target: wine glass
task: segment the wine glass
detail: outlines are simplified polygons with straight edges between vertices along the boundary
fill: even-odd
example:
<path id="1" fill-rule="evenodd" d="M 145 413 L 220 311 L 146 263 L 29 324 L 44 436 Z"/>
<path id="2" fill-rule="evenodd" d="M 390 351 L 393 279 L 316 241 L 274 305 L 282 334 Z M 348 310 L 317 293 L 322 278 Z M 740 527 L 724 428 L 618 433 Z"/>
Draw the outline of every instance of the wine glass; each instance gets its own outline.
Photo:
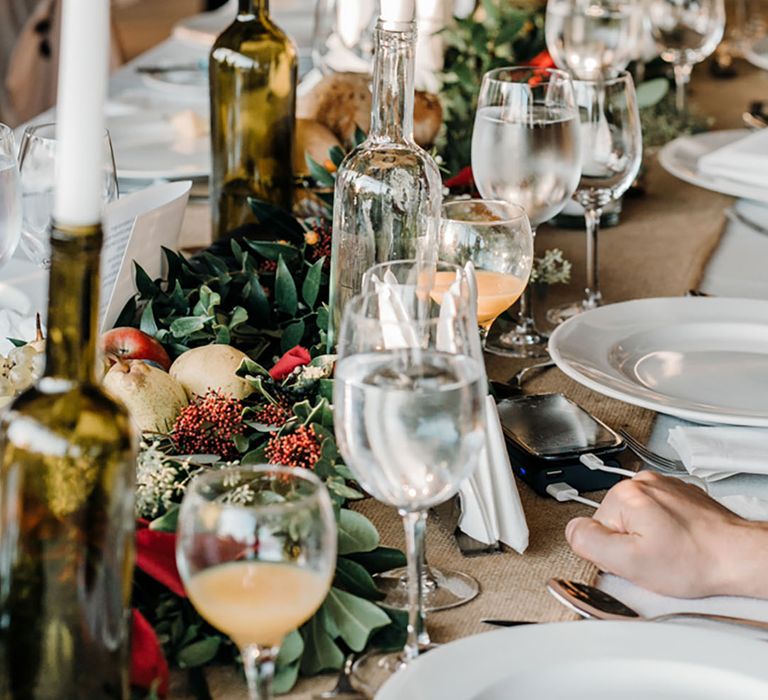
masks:
<path id="1" fill-rule="evenodd" d="M 337 537 L 333 508 L 326 488 L 314 474 L 301 468 L 260 465 L 253 467 L 213 469 L 194 479 L 188 488 L 180 508 L 176 552 L 178 569 L 191 602 L 204 619 L 231 638 L 240 650 L 244 665 L 250 700 L 270 700 L 275 661 L 284 637 L 309 619 L 322 604 L 330 588 L 335 568 Z"/>
<path id="2" fill-rule="evenodd" d="M 12 129 L 4 124 L 0 124 L 0 267 L 6 264 L 13 254 L 19 242 L 21 227 L 21 205 L 18 170 L 16 161 L 14 136 Z"/>
<path id="3" fill-rule="evenodd" d="M 525 67 L 510 67 L 492 70 L 483 77 L 472 137 L 472 169 L 476 185 L 483 198 L 510 202 L 521 206 L 526 212 L 534 235 L 538 226 L 561 212 L 576 189 L 581 171 L 578 114 L 570 77 L 562 70 Z M 486 341 L 486 350 L 514 357 L 534 358 L 547 356 L 546 338 L 536 327 L 533 317 L 531 289 L 529 285 L 521 297 L 515 330 Z"/>
<path id="4" fill-rule="evenodd" d="M 406 300 L 407 305 L 414 303 L 413 295 L 421 296 L 425 303 L 443 303 L 445 293 L 452 293 L 456 312 L 467 317 L 467 323 L 474 325 L 474 312 L 470 322 L 470 287 L 464 267 L 440 261 L 429 265 L 419 260 L 411 259 L 380 263 L 369 268 L 363 277 L 361 293 L 366 294 L 378 293 L 384 285 L 412 298 Z M 479 582 L 467 573 L 434 567 L 427 563 L 425 553 L 423 590 L 424 594 L 423 606 L 426 613 L 457 607 L 475 598 L 479 592 Z M 381 604 L 394 609 L 408 610 L 407 568 L 403 567 L 383 572 L 374 576 L 378 588 L 386 595 Z M 430 645 L 429 634 L 423 629 L 420 640 L 422 647 Z M 474 354 L 478 360 L 482 361 L 482 350 Z"/>
<path id="5" fill-rule="evenodd" d="M 663 60 L 673 65 L 676 88 L 676 106 L 679 113 L 684 115 L 687 111 L 687 88 L 694 65 L 702 61 L 713 53 L 723 37 L 725 25 L 725 11 L 724 0 L 649 0 L 649 11 L 654 39 L 659 49 Z"/>
<path id="6" fill-rule="evenodd" d="M 22 205 L 22 228 L 20 246 L 30 260 L 46 270 L 50 267 L 50 247 L 48 237 L 53 213 L 56 152 L 55 124 L 44 124 L 27 127 L 23 135 L 19 153 L 19 165 Z M 113 150 L 109 133 L 105 129 L 104 144 L 104 170 L 102 198 L 105 205 L 117 199 L 119 194 Z"/>
<path id="7" fill-rule="evenodd" d="M 576 78 L 583 80 L 592 80 L 613 75 L 625 69 L 634 55 L 641 40 L 643 17 L 643 4 L 634 0 L 548 0 L 545 21 L 545 32 L 547 47 L 557 67 L 570 73 Z"/>
<path id="8" fill-rule="evenodd" d="M 552 323 L 557 324 L 583 311 L 595 308 L 603 303 L 599 286 L 598 263 L 598 238 L 600 219 L 605 206 L 623 195 L 634 181 L 639 171 L 642 159 L 642 137 L 639 111 L 632 77 L 625 71 L 615 78 L 593 81 L 574 81 L 574 88 L 579 109 L 581 122 L 582 176 L 574 198 L 584 208 L 587 238 L 587 283 L 584 300 L 548 310 L 547 319 Z"/>
<path id="9" fill-rule="evenodd" d="M 356 295 L 346 306 L 340 331 L 334 390 L 335 426 L 339 447 L 347 465 L 368 494 L 397 509 L 405 525 L 408 566 L 409 607 L 406 645 L 401 653 L 369 653 L 353 665 L 353 682 L 371 697 L 391 673 L 406 666 L 420 654 L 419 633 L 425 624 L 422 602 L 424 532 L 427 510 L 453 497 L 476 466 L 484 440 L 484 398 L 486 391 L 483 364 L 471 355 L 469 335 L 474 332 L 460 315 L 419 315 L 420 301 L 411 306 L 407 317 L 394 318 L 385 294 Z M 406 345 L 400 341 L 405 336 L 411 339 Z"/>
<path id="10" fill-rule="evenodd" d="M 513 305 L 519 298 L 528 284 L 533 263 L 533 237 L 529 221 L 524 210 L 517 205 L 501 201 L 475 199 L 471 200 L 456 200 L 444 203 L 442 213 L 438 252 L 439 258 L 463 265 L 470 261 L 474 268 L 477 291 L 477 318 L 483 340 L 499 315 Z"/>

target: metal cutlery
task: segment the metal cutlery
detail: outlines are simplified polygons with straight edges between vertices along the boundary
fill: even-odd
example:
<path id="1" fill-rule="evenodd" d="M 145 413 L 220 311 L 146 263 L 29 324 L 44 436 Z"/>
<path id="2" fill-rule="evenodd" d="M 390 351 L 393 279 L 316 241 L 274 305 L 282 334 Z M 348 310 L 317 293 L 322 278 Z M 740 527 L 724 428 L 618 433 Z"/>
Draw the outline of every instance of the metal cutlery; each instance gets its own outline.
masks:
<path id="1" fill-rule="evenodd" d="M 207 70 L 207 61 L 202 60 L 196 63 L 168 65 L 142 65 L 135 68 L 136 72 L 140 74 L 159 74 L 177 72 L 198 72 Z"/>
<path id="2" fill-rule="evenodd" d="M 743 113 L 742 118 L 745 125 L 753 129 L 761 129 L 768 126 L 768 115 L 764 110 L 764 103 L 760 101 L 757 101 L 750 103 L 748 111 Z"/>
<path id="3" fill-rule="evenodd" d="M 757 620 L 714 614 L 691 612 L 673 613 L 650 617 L 645 617 L 608 593 L 587 584 L 575 581 L 553 578 L 547 584 L 548 592 L 563 605 L 579 615 L 587 619 L 612 620 L 638 620 L 658 622 L 681 620 L 699 620 L 745 628 L 758 631 L 768 639 L 768 623 Z"/>
<path id="4" fill-rule="evenodd" d="M 531 621 L 520 620 L 502 619 L 482 619 L 481 622 L 488 625 L 502 627 L 512 627 L 530 625 L 538 623 Z"/>
<path id="5" fill-rule="evenodd" d="M 763 226 L 753 221 L 737 210 L 733 207 L 729 207 L 724 212 L 727 218 L 733 222 L 743 225 L 758 233 L 765 235 L 768 235 L 768 227 Z"/>
<path id="6" fill-rule="evenodd" d="M 339 672 L 336 685 L 331 690 L 318 693 L 313 696 L 313 700 L 329 700 L 333 698 L 364 698 L 365 696 L 355 689 L 351 683 L 351 672 L 355 659 L 355 654 L 349 654 L 346 658 L 342 667 Z"/>
<path id="7" fill-rule="evenodd" d="M 682 461 L 668 458 L 655 453 L 623 429 L 619 429 L 618 432 L 625 441 L 626 445 L 637 457 L 650 466 L 661 472 L 673 475 L 687 475 L 688 472 Z"/>

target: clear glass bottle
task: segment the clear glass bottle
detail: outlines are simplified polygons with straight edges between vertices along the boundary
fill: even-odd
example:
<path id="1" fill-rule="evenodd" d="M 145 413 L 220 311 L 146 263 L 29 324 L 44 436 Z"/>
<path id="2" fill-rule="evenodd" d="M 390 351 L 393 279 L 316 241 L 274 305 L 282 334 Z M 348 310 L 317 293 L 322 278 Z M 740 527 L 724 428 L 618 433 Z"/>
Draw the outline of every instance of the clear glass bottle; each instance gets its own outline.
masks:
<path id="1" fill-rule="evenodd" d="M 212 170 L 211 197 L 214 241 L 237 227 L 255 220 L 247 202 L 248 197 L 256 197 L 290 210 L 293 197 L 292 159 L 294 140 L 297 71 L 297 52 L 291 40 L 269 17 L 269 0 L 240 0 L 236 20 L 217 39 L 211 51 L 209 66 L 211 107 Z"/>
<path id="2" fill-rule="evenodd" d="M 102 234 L 100 226 L 53 230 L 45 374 L 37 384 L 12 402 L 0 425 L 0 700 L 129 700 L 129 607 L 133 569 L 135 438 L 127 412 L 99 389 L 97 375 L 99 267 Z"/>
<path id="3" fill-rule="evenodd" d="M 441 176 L 434 159 L 413 141 L 414 61 L 416 38 L 416 22 L 393 22 L 380 19 L 376 26 L 371 127 L 367 139 L 347 156 L 338 170 L 335 187 L 331 272 L 329 344 L 333 344 L 334 329 L 339 327 L 342 311 L 348 300 L 360 291 L 363 274 L 372 264 L 399 259 L 435 260 L 442 196 Z"/>

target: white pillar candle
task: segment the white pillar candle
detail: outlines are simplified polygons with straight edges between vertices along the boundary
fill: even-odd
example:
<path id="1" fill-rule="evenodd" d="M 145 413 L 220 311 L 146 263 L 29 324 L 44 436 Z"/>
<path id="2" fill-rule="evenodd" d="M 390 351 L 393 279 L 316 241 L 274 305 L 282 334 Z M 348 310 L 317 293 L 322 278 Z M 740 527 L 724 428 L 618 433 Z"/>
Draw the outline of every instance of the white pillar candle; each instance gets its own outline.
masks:
<path id="1" fill-rule="evenodd" d="M 415 0 L 381 0 L 380 19 L 387 25 L 413 21 L 415 14 Z"/>
<path id="2" fill-rule="evenodd" d="M 105 161 L 104 138 L 105 129 L 104 106 L 106 97 L 109 62 L 109 0 L 63 0 L 60 57 L 56 119 L 57 151 L 53 218 L 56 224 L 67 226 L 87 226 L 100 222 L 102 215 L 102 196 Z"/>

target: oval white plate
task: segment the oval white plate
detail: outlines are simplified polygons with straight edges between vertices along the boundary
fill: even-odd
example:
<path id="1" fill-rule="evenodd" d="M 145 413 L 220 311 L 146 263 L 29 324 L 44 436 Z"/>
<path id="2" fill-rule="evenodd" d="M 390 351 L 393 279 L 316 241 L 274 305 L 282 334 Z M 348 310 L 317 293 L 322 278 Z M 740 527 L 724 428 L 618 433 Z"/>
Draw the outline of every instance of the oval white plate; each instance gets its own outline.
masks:
<path id="1" fill-rule="evenodd" d="M 763 37 L 747 47 L 744 52 L 744 58 L 753 65 L 764 70 L 768 70 L 768 37 Z"/>
<path id="2" fill-rule="evenodd" d="M 768 667 L 765 663 L 765 642 L 700 627 L 638 622 L 605 622 L 601 621 L 534 625 L 507 629 L 466 638 L 440 647 L 418 659 L 411 667 L 393 676 L 376 695 L 377 700 L 657 700 L 765 700 L 768 696 Z"/>
<path id="3" fill-rule="evenodd" d="M 768 189 L 750 185 L 725 178 L 714 177 L 700 173 L 698 169 L 698 162 L 701 157 L 715 150 L 738 140 L 752 132 L 745 129 L 735 129 L 702 133 L 697 135 L 680 137 L 665 145 L 659 153 L 659 162 L 669 173 L 686 182 L 709 190 L 736 197 L 768 202 Z"/>
<path id="4" fill-rule="evenodd" d="M 638 300 L 605 306 L 576 316 L 557 328 L 550 337 L 549 348 L 553 360 L 564 373 L 580 383 L 602 394 L 639 406 L 696 422 L 768 427 L 768 301 L 740 299 L 683 297 Z"/>

